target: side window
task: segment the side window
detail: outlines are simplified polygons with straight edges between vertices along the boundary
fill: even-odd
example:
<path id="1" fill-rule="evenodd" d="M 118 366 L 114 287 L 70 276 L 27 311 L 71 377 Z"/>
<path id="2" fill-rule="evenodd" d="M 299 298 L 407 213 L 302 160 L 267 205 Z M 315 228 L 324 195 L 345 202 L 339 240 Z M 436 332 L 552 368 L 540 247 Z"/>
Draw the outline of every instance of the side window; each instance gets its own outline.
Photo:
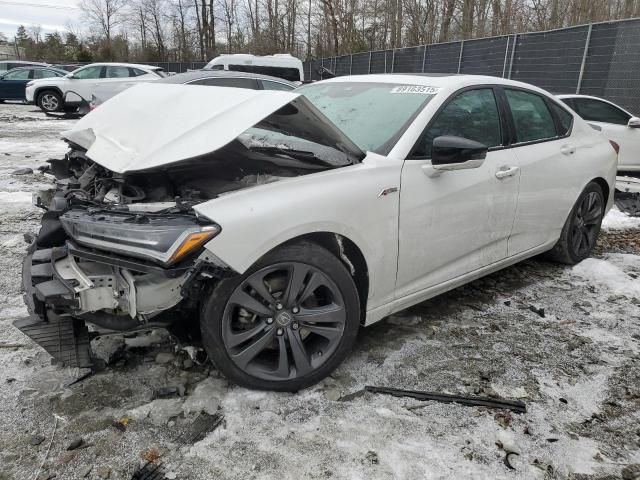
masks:
<path id="1" fill-rule="evenodd" d="M 43 69 L 37 69 L 35 70 L 34 71 L 33 78 L 36 79 L 41 79 L 45 78 L 58 77 L 63 75 L 55 71 Z"/>
<path id="2" fill-rule="evenodd" d="M 119 66 L 107 66 L 106 69 L 106 75 L 105 73 L 106 78 L 129 78 L 129 67 Z"/>
<path id="3" fill-rule="evenodd" d="M 411 156 L 415 158 L 430 158 L 433 140 L 439 136 L 448 135 L 461 137 L 480 142 L 489 147 L 494 147 L 502 144 L 500 119 L 496 100 L 492 89 L 486 88 L 463 92 L 450 101 L 438 115 L 433 122 L 422 135 Z"/>
<path id="4" fill-rule="evenodd" d="M 506 89 L 505 92 L 512 114 L 516 131 L 516 143 L 520 143 L 553 138 L 557 135 L 553 118 L 547 106 L 545 101 L 540 95 L 526 91 Z"/>
<path id="5" fill-rule="evenodd" d="M 577 111 L 576 108 L 574 101 L 572 98 L 562 98 L 561 101 L 567 105 L 573 110 Z"/>
<path id="6" fill-rule="evenodd" d="M 92 66 L 77 70 L 74 74 L 74 78 L 79 79 L 95 79 L 100 78 L 100 74 L 103 66 Z"/>
<path id="7" fill-rule="evenodd" d="M 573 122 L 573 115 L 571 114 L 563 108 L 556 104 L 552 102 L 552 109 L 554 113 L 557 117 L 559 121 L 559 131 L 557 132 L 559 136 L 563 136 L 568 134 L 571 129 Z"/>
<path id="8" fill-rule="evenodd" d="M 623 125 L 626 125 L 631 117 L 623 111 L 616 107 L 607 103 L 600 101 L 591 99 L 579 98 L 574 99 L 578 113 L 579 113 L 582 118 L 588 121 L 593 121 Z"/>
<path id="9" fill-rule="evenodd" d="M 298 69 L 292 68 L 270 66 L 254 65 L 238 65 L 230 64 L 227 70 L 251 73 L 255 73 L 275 77 L 282 78 L 289 81 L 300 81 L 300 73 Z"/>
<path id="10" fill-rule="evenodd" d="M 292 87 L 286 84 L 265 80 L 260 80 L 260 81 L 264 90 L 281 90 L 288 91 L 292 90 Z"/>
<path id="11" fill-rule="evenodd" d="M 5 80 L 27 80 L 29 79 L 29 75 L 32 70 L 28 69 L 23 69 L 25 70 L 20 70 L 12 72 L 7 73 L 4 77 Z"/>
<path id="12" fill-rule="evenodd" d="M 257 89 L 257 83 L 254 79 L 246 78 L 225 78 L 220 77 L 216 78 L 207 78 L 198 80 L 190 83 L 191 84 L 212 86 L 227 87 L 243 88 L 250 89 Z"/>
<path id="13" fill-rule="evenodd" d="M 131 77 L 135 77 L 145 75 L 149 72 L 147 72 L 145 71 L 137 68 L 129 68 L 130 74 Z"/>

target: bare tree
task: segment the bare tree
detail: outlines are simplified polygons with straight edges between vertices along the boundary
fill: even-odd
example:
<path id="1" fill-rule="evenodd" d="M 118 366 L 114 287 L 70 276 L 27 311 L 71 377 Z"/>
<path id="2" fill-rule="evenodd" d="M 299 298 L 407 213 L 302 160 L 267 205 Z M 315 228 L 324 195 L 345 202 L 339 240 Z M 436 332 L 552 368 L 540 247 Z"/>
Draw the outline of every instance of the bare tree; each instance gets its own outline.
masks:
<path id="1" fill-rule="evenodd" d="M 123 19 L 121 14 L 123 9 L 126 5 L 126 0 L 81 0 L 80 7 L 84 16 L 91 24 L 99 29 L 106 39 L 107 43 L 110 43 L 115 28 L 122 23 Z"/>

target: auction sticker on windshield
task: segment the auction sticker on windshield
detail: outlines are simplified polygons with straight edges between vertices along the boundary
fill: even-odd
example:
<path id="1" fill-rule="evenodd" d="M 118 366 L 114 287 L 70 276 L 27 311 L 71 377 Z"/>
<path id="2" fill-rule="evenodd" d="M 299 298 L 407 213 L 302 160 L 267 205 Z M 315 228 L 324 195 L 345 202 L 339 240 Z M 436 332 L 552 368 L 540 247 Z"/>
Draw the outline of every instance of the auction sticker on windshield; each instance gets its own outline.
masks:
<path id="1" fill-rule="evenodd" d="M 392 88 L 390 93 L 395 94 L 427 94 L 431 95 L 436 94 L 440 91 L 440 88 L 427 86 L 411 85 L 400 85 Z"/>

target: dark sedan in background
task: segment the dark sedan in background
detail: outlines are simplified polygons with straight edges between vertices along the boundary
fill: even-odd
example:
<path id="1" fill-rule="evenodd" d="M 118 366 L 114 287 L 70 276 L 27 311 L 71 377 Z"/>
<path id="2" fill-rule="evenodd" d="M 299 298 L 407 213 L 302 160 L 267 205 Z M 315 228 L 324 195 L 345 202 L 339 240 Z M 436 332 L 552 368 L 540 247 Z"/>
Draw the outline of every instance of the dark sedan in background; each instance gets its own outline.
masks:
<path id="1" fill-rule="evenodd" d="M 25 100 L 25 93 L 26 85 L 30 80 L 39 79 L 54 77 L 60 77 L 65 75 L 69 72 L 54 67 L 44 66 L 28 66 L 22 67 L 14 68 L 0 75 L 0 103 L 6 100 Z"/>

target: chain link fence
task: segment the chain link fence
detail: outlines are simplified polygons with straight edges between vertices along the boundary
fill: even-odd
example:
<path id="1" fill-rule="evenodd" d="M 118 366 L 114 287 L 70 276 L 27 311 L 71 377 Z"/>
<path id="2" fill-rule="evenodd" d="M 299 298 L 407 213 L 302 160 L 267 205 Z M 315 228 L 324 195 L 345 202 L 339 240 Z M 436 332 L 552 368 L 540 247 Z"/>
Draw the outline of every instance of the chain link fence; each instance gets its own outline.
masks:
<path id="1" fill-rule="evenodd" d="M 516 80 L 533 84 L 556 94 L 575 93 L 603 97 L 620 105 L 635 114 L 640 114 L 640 19 L 625 20 L 592 24 L 542 32 L 535 32 L 427 45 L 389 50 L 365 52 L 304 62 L 306 79 L 319 80 L 326 77 L 323 68 L 332 72 L 337 76 L 376 73 L 438 73 L 488 75 Z"/>

